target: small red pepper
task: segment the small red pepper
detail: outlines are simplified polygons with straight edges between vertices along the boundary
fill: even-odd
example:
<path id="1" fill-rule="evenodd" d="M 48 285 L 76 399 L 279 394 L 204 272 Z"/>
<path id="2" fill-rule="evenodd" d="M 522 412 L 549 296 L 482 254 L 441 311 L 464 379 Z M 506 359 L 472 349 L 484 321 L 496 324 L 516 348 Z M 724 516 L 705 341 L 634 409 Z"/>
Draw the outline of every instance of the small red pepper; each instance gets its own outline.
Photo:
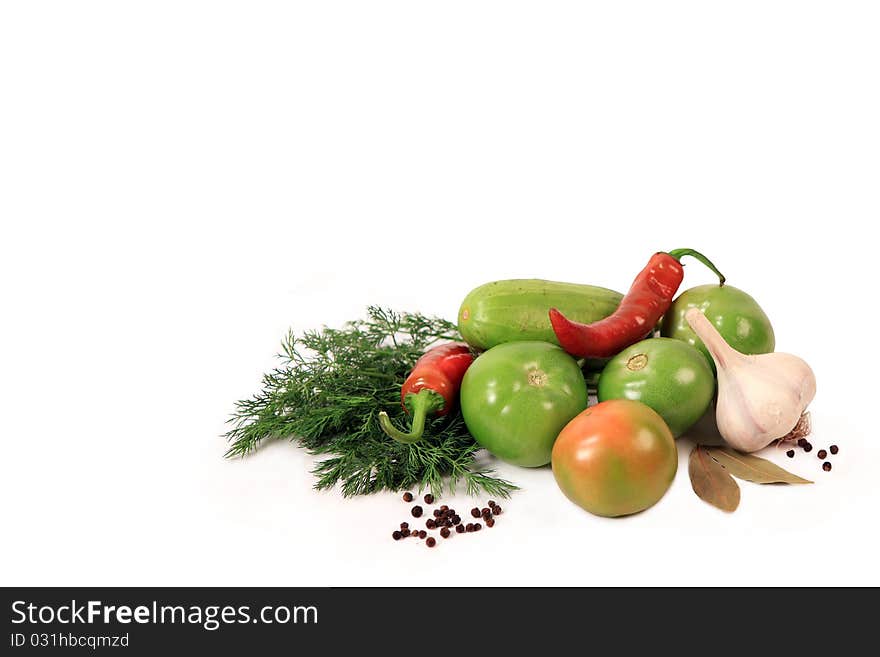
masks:
<path id="1" fill-rule="evenodd" d="M 412 415 L 412 427 L 409 433 L 401 432 L 392 425 L 388 415 L 384 411 L 379 414 L 380 426 L 390 437 L 402 443 L 415 443 L 422 437 L 426 417 L 429 412 L 441 417 L 451 411 L 455 404 L 464 374 L 474 359 L 467 344 L 459 342 L 447 343 L 431 348 L 420 357 L 401 388 L 401 401 L 406 411 Z"/>
<path id="2" fill-rule="evenodd" d="M 711 261 L 697 251 L 690 249 L 677 249 L 667 253 L 661 252 L 654 254 L 648 264 L 639 274 L 613 314 L 602 320 L 589 324 L 574 322 L 568 319 L 554 307 L 549 312 L 551 324 L 560 344 L 569 354 L 581 358 L 601 358 L 612 357 L 628 346 L 642 339 L 652 331 L 658 321 L 668 309 L 683 279 L 684 274 L 680 259 L 686 255 L 696 258 L 718 275 L 721 286 L 726 280 Z"/>

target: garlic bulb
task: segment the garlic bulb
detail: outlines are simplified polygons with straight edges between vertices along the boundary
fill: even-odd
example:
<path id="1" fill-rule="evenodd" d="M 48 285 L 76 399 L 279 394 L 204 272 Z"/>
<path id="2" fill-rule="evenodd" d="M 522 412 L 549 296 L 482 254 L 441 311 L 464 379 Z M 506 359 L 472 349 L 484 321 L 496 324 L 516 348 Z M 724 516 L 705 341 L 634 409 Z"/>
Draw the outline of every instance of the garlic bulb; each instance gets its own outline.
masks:
<path id="1" fill-rule="evenodd" d="M 796 356 L 783 353 L 745 355 L 730 347 L 712 324 L 698 308 L 691 308 L 685 315 L 687 322 L 706 346 L 716 364 L 718 377 L 718 398 L 716 406 L 716 420 L 719 431 L 726 442 L 740 451 L 751 452 L 761 449 L 776 439 L 783 438 L 795 427 L 804 411 L 815 396 L 816 388 L 815 376 L 808 364 Z"/>

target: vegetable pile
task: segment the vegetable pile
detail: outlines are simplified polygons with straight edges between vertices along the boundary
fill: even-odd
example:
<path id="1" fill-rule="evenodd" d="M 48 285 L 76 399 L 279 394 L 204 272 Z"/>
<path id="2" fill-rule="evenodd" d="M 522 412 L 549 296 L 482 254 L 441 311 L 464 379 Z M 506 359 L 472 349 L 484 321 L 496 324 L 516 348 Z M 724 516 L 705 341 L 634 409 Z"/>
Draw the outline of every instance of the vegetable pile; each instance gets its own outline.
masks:
<path id="1" fill-rule="evenodd" d="M 469 495 L 508 496 L 517 487 L 483 467 L 477 453 L 483 448 L 502 461 L 522 467 L 550 466 L 563 495 L 593 514 L 613 517 L 641 512 L 660 500 L 673 482 L 678 464 L 677 444 L 714 405 L 721 447 L 697 444 L 690 455 L 689 475 L 696 495 L 727 512 L 739 506 L 739 489 L 733 477 L 761 483 L 812 483 L 750 453 L 787 440 L 805 446 L 809 427 L 807 408 L 817 391 L 813 372 L 801 358 L 774 352 L 775 336 L 768 317 L 751 296 L 729 285 L 710 259 L 689 248 L 654 254 L 625 295 L 606 288 L 533 279 L 497 281 L 474 288 L 461 303 L 457 325 L 442 319 L 369 307 L 367 319 L 351 321 L 344 327 L 287 335 L 280 366 L 264 377 L 262 392 L 237 404 L 227 436 L 231 444 L 226 456 L 245 455 L 267 440 L 287 437 L 322 458 L 314 469 L 319 490 L 339 486 L 345 496 L 388 490 L 429 489 L 434 496 L 463 485 Z M 694 257 L 717 275 L 720 283 L 692 288 L 675 297 L 684 278 L 681 257 Z M 594 389 L 599 403 L 589 406 L 589 390 Z"/>

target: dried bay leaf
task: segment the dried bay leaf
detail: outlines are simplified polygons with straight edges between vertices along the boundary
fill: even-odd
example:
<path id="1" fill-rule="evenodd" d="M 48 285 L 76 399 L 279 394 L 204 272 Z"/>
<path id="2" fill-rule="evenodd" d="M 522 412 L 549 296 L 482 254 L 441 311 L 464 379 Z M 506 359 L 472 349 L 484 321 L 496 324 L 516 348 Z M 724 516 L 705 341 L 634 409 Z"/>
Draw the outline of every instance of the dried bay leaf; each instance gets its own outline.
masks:
<path id="1" fill-rule="evenodd" d="M 738 507 L 740 499 L 740 490 L 738 485 L 726 470 L 715 460 L 711 457 L 706 447 L 697 444 L 690 453 L 688 469 L 693 490 L 701 499 L 726 512 L 733 512 Z"/>
<path id="2" fill-rule="evenodd" d="M 712 459 L 722 466 L 732 475 L 740 479 L 763 484 L 770 483 L 809 484 L 814 482 L 802 478 L 785 470 L 771 461 L 749 454 L 742 453 L 729 448 L 720 448 L 712 447 L 707 450 Z"/>

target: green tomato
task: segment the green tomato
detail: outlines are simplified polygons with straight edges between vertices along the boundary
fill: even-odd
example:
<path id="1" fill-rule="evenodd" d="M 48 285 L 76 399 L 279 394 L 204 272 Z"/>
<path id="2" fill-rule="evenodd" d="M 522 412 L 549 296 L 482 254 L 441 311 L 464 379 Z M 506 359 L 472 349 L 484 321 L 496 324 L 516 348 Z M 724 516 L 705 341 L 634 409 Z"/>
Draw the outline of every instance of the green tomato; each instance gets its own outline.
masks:
<path id="1" fill-rule="evenodd" d="M 716 388 L 713 373 L 705 359 L 696 348 L 683 341 L 660 337 L 647 339 L 630 346 L 613 358 L 603 370 L 598 385 L 598 400 L 627 399 L 642 402 L 658 413 L 664 420 L 675 437 L 679 437 L 701 418 L 711 403 Z"/>
<path id="2" fill-rule="evenodd" d="M 587 387 L 577 362 L 559 346 L 544 342 L 525 341 L 500 344 L 481 354 L 468 369 L 463 379 L 460 394 L 461 409 L 467 427 L 477 442 L 503 461 L 521 466 L 534 467 L 545 465 L 550 462 L 553 445 L 561 429 L 573 418 L 586 408 L 588 403 Z"/>
<path id="3" fill-rule="evenodd" d="M 684 341 L 696 347 L 704 354 L 714 374 L 715 365 L 707 349 L 690 327 L 684 317 L 687 310 L 692 307 L 700 309 L 715 326 L 728 344 L 741 353 L 758 354 L 774 352 L 775 346 L 775 335 L 770 321 L 755 299 L 743 291 L 731 286 L 703 285 L 687 290 L 677 297 L 663 318 L 660 335 Z"/>

